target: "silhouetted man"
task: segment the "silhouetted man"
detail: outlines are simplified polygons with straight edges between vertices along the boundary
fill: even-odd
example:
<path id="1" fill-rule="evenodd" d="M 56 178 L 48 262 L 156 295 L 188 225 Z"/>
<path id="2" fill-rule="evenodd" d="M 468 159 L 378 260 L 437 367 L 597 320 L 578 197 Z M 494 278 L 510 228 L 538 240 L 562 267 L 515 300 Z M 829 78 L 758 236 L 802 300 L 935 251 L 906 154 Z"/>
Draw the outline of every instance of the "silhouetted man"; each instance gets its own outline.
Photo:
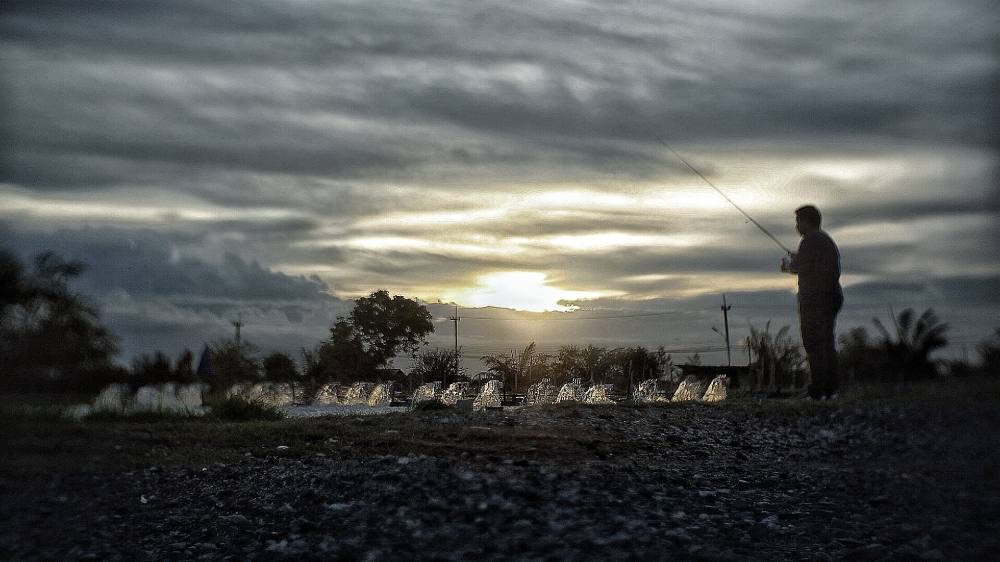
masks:
<path id="1" fill-rule="evenodd" d="M 795 210 L 796 228 L 802 238 L 797 253 L 791 255 L 791 261 L 783 260 L 781 270 L 798 276 L 798 294 L 800 325 L 803 345 L 807 354 L 811 375 L 811 381 L 808 391 L 810 397 L 817 400 L 835 397 L 838 389 L 838 365 L 834 334 L 836 317 L 843 304 L 843 293 L 839 282 L 840 272 L 840 255 L 837 246 L 827 233 L 820 228 L 822 219 L 819 210 L 811 205 L 805 205 Z"/>

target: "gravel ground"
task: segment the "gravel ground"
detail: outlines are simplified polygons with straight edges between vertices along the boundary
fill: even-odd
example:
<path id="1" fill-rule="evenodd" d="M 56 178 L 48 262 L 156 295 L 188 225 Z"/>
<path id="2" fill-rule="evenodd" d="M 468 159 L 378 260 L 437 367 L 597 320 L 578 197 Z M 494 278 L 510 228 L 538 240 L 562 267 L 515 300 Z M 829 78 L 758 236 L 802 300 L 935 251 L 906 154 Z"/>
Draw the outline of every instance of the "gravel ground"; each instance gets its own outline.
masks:
<path id="1" fill-rule="evenodd" d="M 377 415 L 393 413 L 404 413 L 408 411 L 407 406 L 378 406 L 372 407 L 365 405 L 294 405 L 281 407 L 281 410 L 287 415 L 294 418 L 303 417 L 344 416 Z"/>
<path id="2" fill-rule="evenodd" d="M 998 397 L 994 396 L 954 405 L 876 401 L 832 404 L 768 401 L 711 406 L 692 404 L 642 408 L 563 406 L 469 415 L 452 411 L 290 420 L 268 424 L 41 422 L 15 420 L 1 433 L 16 461 L 0 472 L 0 559 L 155 560 L 338 559 L 349 560 L 597 560 L 622 559 L 739 560 L 988 560 L 1000 553 L 1000 484 L 997 473 Z"/>

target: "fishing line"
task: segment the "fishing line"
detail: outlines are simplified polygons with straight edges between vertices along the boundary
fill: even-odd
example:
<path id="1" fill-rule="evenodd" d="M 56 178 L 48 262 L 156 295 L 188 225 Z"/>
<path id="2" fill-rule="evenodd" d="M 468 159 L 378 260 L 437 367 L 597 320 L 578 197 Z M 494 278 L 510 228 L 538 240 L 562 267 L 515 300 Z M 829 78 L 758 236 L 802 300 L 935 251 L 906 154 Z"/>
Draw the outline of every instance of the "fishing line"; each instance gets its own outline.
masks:
<path id="1" fill-rule="evenodd" d="M 669 150 L 678 159 L 703 180 L 751 222 L 788 254 L 794 253 L 768 231 L 768 230 L 755 220 L 697 169 L 689 163 L 658 135 L 654 137 Z"/>

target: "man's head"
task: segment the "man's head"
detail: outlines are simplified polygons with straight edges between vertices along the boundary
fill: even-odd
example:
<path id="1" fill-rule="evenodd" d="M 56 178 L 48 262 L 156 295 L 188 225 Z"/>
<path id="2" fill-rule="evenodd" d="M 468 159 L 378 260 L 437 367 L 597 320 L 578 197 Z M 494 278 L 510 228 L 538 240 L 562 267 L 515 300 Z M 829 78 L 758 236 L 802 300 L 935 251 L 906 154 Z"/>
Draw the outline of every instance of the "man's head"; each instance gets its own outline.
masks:
<path id="1" fill-rule="evenodd" d="M 814 205 L 805 205 L 795 210 L 796 228 L 800 235 L 805 235 L 809 233 L 820 229 L 822 221 L 822 217 L 819 210 Z"/>

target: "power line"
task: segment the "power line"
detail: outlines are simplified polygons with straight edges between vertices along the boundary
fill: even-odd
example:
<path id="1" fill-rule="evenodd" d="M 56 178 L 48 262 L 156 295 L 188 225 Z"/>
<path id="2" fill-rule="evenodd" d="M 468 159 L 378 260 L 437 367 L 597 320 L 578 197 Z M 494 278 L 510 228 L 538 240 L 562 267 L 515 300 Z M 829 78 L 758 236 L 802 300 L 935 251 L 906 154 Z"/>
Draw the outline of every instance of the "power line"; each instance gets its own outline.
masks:
<path id="1" fill-rule="evenodd" d="M 511 321 L 564 321 L 587 320 L 601 320 L 661 316 L 675 314 L 683 314 L 683 311 L 664 311 L 660 312 L 640 313 L 618 315 L 598 316 L 564 317 L 548 318 L 550 317 L 529 317 L 525 318 L 519 317 L 513 317 L 509 318 L 503 317 L 475 317 L 465 316 L 461 318 L 464 320 L 488 320 Z M 450 318 L 438 318 L 439 321 L 450 320 Z"/>
<path id="2" fill-rule="evenodd" d="M 694 345 L 682 347 L 668 348 L 664 347 L 663 351 L 668 354 L 699 353 L 721 353 L 727 350 L 724 345 L 716 345 Z M 463 348 L 461 358 L 478 358 L 490 355 L 505 355 L 510 353 L 510 349 L 500 349 L 496 348 L 484 349 L 480 352 L 474 352 Z M 569 346 L 560 346 L 558 347 L 536 348 L 535 353 L 540 354 L 545 354 L 556 353 L 564 347 L 571 347 Z M 619 347 L 603 347 L 609 351 L 620 349 L 626 349 L 631 346 L 623 346 Z M 744 343 L 732 344 L 732 347 L 743 349 L 747 347 Z M 651 351 L 657 351 L 659 346 Z M 648 346 L 637 346 L 640 347 L 645 347 L 649 350 Z"/>
<path id="3" fill-rule="evenodd" d="M 499 317 L 477 316 L 463 316 L 462 320 L 501 321 L 519 322 L 524 321 L 543 321 L 547 322 L 570 321 L 604 320 L 667 316 L 700 313 L 698 309 L 678 310 L 599 316 L 579 316 L 575 316 L 555 317 Z M 794 301 L 787 303 L 765 304 L 735 304 L 730 307 L 735 307 L 734 312 L 741 310 L 784 310 L 797 311 L 797 305 Z M 884 309 L 884 304 L 860 304 L 848 303 L 843 306 L 841 310 L 880 310 Z M 941 303 L 925 303 L 921 306 L 936 308 L 946 306 Z M 433 319 L 438 322 L 453 321 L 453 317 L 440 317 Z M 905 306 L 901 304 L 897 306 Z"/>

